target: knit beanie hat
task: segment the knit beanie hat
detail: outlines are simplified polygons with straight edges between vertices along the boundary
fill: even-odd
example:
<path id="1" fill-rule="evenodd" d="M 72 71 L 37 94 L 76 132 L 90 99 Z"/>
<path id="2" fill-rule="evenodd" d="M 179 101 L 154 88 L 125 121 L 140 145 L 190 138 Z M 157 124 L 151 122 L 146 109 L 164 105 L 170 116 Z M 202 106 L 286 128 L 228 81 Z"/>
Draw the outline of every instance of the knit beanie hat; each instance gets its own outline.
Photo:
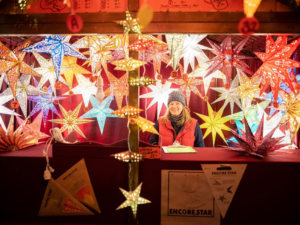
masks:
<path id="1" fill-rule="evenodd" d="M 173 101 L 177 101 L 183 104 L 184 107 L 185 105 L 185 96 L 182 92 L 178 91 L 174 91 L 169 94 L 168 103 L 169 106 L 169 103 Z"/>

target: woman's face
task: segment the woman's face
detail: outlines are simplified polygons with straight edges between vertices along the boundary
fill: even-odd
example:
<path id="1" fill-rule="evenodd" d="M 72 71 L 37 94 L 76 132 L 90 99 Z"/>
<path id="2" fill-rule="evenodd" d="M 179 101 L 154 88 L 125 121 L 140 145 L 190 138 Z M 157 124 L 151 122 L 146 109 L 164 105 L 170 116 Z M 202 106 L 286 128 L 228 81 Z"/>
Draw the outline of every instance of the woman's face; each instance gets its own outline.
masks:
<path id="1" fill-rule="evenodd" d="M 170 114 L 174 116 L 178 116 L 181 115 L 181 114 L 183 110 L 183 104 L 177 101 L 173 101 L 169 103 L 169 106 Z"/>

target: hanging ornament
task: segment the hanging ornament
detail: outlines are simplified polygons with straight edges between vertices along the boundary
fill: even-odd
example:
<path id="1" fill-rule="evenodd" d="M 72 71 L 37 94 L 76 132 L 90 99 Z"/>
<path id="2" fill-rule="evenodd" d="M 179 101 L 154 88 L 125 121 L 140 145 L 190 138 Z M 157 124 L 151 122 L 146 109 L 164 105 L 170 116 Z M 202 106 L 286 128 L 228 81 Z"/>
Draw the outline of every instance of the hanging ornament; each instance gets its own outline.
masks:
<path id="1" fill-rule="evenodd" d="M 157 81 L 153 79 L 146 76 L 141 76 L 143 77 L 135 77 L 137 78 L 130 77 L 129 85 L 132 86 L 136 86 L 147 87 L 147 86 L 157 82 Z"/>
<path id="2" fill-rule="evenodd" d="M 117 154 L 112 154 L 111 156 L 121 161 L 126 162 L 138 162 L 142 160 L 143 159 L 143 155 L 138 153 L 129 151 L 124 151 L 126 152 L 115 153 Z"/>
<path id="3" fill-rule="evenodd" d="M 137 60 L 135 60 L 131 58 L 126 58 L 128 59 L 124 59 L 112 62 L 111 64 L 116 66 L 115 69 L 115 70 L 132 71 L 141 66 L 146 64 L 147 63 Z"/>
<path id="4" fill-rule="evenodd" d="M 128 46 L 129 51 L 130 50 L 137 51 L 143 51 L 147 49 L 147 48 L 152 46 L 156 44 L 156 42 L 152 40 L 148 40 L 147 38 L 142 38 L 136 41 L 132 44 Z"/>
<path id="5" fill-rule="evenodd" d="M 156 129 L 155 129 L 153 125 L 155 124 L 150 121 L 141 117 L 137 117 L 139 118 L 131 118 L 131 120 L 133 120 L 142 130 L 144 132 L 146 131 L 152 133 L 159 135 L 159 134 Z"/>
<path id="6" fill-rule="evenodd" d="M 124 34 L 127 34 L 133 32 L 131 33 L 135 33 L 139 34 L 141 33 L 140 31 L 140 27 L 137 19 L 133 19 L 129 11 L 127 9 L 126 12 L 126 20 L 117 22 L 118 24 L 123 25 L 124 29 Z"/>
<path id="7" fill-rule="evenodd" d="M 186 35 L 176 34 L 166 34 L 166 40 L 168 45 L 169 53 L 170 53 L 173 70 L 175 71 L 178 66 L 182 52 L 183 47 Z"/>
<path id="8" fill-rule="evenodd" d="M 112 112 L 110 113 L 119 117 L 130 117 L 136 115 L 137 115 L 141 112 L 144 111 L 144 110 L 130 106 L 128 105 L 129 106 L 122 107 L 122 108 Z"/>

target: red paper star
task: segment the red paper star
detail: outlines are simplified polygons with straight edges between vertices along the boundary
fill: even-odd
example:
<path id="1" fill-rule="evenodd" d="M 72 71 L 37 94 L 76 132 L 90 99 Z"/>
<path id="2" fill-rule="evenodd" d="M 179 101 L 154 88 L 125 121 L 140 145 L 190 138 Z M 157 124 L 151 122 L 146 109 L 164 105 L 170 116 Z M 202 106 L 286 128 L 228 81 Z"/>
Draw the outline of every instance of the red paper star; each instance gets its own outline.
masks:
<path id="1" fill-rule="evenodd" d="M 170 59 L 169 55 L 168 54 L 168 46 L 166 45 L 154 45 L 156 46 L 149 47 L 146 53 L 146 61 L 153 61 L 154 73 L 155 76 L 156 70 L 160 75 L 161 63 L 162 61 L 167 64 L 169 63 Z"/>

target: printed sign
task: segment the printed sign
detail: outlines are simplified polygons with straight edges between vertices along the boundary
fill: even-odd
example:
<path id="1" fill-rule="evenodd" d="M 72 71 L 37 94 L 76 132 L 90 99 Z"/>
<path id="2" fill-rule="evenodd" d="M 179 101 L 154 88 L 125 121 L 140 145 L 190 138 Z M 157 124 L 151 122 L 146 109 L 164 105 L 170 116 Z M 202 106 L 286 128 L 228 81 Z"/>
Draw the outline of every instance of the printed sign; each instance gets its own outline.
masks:
<path id="1" fill-rule="evenodd" d="M 160 148 L 158 147 L 139 147 L 139 154 L 142 154 L 143 155 L 143 159 L 160 159 Z"/>

